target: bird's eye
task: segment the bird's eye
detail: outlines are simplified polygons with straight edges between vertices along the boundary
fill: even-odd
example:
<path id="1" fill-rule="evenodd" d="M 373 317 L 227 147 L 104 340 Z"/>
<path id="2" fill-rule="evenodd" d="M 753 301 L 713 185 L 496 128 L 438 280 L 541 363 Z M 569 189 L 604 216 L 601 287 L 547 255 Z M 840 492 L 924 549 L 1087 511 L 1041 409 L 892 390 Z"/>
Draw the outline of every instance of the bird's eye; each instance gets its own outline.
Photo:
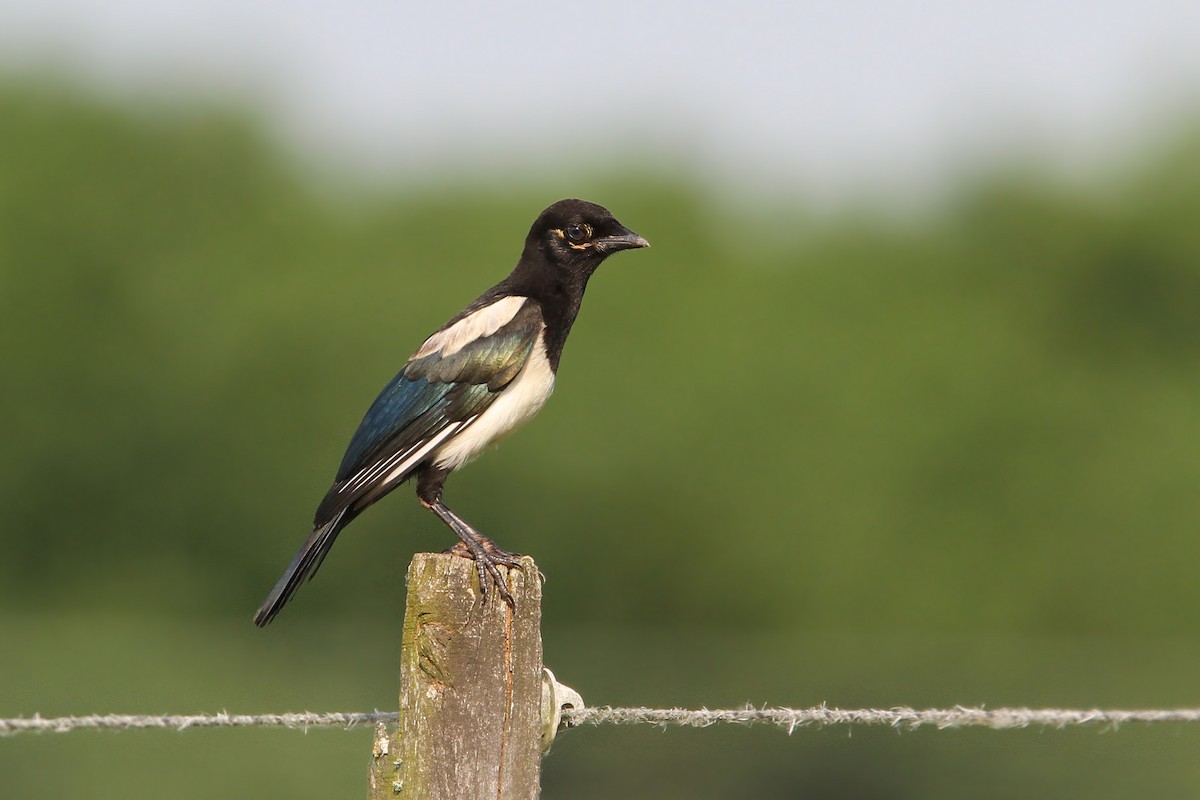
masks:
<path id="1" fill-rule="evenodd" d="M 577 243 L 582 242 L 587 239 L 590 234 L 590 230 L 587 226 L 578 224 L 571 224 L 565 228 L 565 236 L 572 242 Z"/>

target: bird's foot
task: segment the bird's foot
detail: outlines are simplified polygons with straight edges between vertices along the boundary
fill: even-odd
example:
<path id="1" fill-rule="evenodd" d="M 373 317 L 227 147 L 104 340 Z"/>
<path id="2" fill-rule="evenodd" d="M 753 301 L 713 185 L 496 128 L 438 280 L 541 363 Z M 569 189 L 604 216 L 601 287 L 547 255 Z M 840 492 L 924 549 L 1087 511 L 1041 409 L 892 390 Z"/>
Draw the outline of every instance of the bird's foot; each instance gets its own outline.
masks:
<path id="1" fill-rule="evenodd" d="M 494 582 L 500 597 L 511 607 L 515 608 L 515 601 L 508 587 L 506 577 L 499 571 L 498 566 L 522 569 L 521 554 L 505 550 L 496 545 L 492 540 L 476 532 L 476 536 L 462 539 L 445 552 L 474 560 L 479 577 L 481 594 L 485 600 L 489 589 L 488 582 Z"/>
<path id="2" fill-rule="evenodd" d="M 476 530 L 459 517 L 438 498 L 427 501 L 427 506 L 453 530 L 461 541 L 448 552 L 475 560 L 482 598 L 486 601 L 490 581 L 494 583 L 500 596 L 510 607 L 515 609 L 515 601 L 508 587 L 507 580 L 497 567 L 523 568 L 520 554 L 501 549 L 490 539 Z"/>
<path id="3" fill-rule="evenodd" d="M 470 550 L 463 541 L 459 541 L 447 548 L 443 551 L 444 553 L 454 555 L 465 558 L 473 559 L 474 557 Z"/>

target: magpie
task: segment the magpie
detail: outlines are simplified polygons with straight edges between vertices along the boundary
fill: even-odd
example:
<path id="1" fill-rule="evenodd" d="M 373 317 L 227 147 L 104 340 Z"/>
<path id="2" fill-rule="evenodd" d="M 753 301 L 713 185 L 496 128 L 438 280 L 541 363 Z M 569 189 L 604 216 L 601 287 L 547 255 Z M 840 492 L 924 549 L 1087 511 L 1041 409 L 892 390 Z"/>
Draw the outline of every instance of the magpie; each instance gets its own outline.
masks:
<path id="1" fill-rule="evenodd" d="M 491 579 L 502 599 L 514 602 L 498 566 L 520 567 L 519 554 L 505 551 L 457 515 L 441 500 L 446 477 L 536 414 L 551 394 L 565 341 L 576 318 L 589 279 L 606 257 L 618 251 L 649 246 L 648 241 L 621 224 L 602 206 L 570 198 L 552 204 L 538 216 L 527 235 L 521 256 L 512 272 L 429 336 L 376 398 L 351 439 L 333 483 L 317 509 L 311 534 L 255 615 L 259 628 L 269 623 L 304 581 L 315 574 L 341 530 L 364 510 L 414 475 L 419 502 L 439 517 L 461 540 L 449 551 L 475 560 L 484 599 Z"/>

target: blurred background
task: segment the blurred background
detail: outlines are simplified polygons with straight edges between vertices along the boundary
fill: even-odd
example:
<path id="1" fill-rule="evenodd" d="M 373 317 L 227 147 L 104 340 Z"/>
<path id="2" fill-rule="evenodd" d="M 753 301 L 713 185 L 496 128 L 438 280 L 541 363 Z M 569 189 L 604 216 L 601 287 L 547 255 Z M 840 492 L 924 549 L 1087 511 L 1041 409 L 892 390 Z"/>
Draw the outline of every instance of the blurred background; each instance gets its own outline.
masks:
<path id="1" fill-rule="evenodd" d="M 533 554 L 545 574 L 545 661 L 592 705 L 1200 706 L 1196 625 L 1200 457 L 1200 7 L 1193 2 L 745 3 L 717 8 L 619 0 L 598 6 L 339 3 L 8 1 L 0 9 L 0 324 L 5 430 L 0 488 L 0 716 L 129 713 L 344 711 L 395 708 L 403 572 L 413 551 L 448 547 L 450 534 L 403 489 L 353 523 L 320 573 L 266 631 L 249 619 L 300 543 L 363 410 L 424 336 L 511 268 L 535 214 L 561 196 L 596 200 L 654 243 L 653 249 L 612 259 L 594 279 L 550 402 L 535 423 L 450 481 L 447 500 L 505 546 Z M 1200 791 L 1200 729 L 1130 726 L 1116 731 L 953 731 L 587 728 L 564 734 L 544 766 L 544 798 L 937 798 L 1193 796 Z M 367 730 L 77 733 L 0 739 L 0 795 L 15 798 L 363 797 L 372 734 Z"/>

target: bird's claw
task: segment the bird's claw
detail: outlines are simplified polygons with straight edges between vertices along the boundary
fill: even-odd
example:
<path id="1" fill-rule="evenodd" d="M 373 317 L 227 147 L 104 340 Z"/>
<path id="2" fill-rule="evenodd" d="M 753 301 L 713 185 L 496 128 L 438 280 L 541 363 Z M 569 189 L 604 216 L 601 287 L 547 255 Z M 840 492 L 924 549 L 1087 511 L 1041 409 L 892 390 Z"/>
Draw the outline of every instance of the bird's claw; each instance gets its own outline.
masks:
<path id="1" fill-rule="evenodd" d="M 521 560 L 521 554 L 504 550 L 482 535 L 477 541 L 469 541 L 461 540 L 447 550 L 448 553 L 474 560 L 479 579 L 481 598 L 485 602 L 489 589 L 489 582 L 494 583 L 500 596 L 510 607 L 515 609 L 515 601 L 509 589 L 506 577 L 499 571 L 498 564 L 510 568 L 524 569 L 524 565 Z"/>

